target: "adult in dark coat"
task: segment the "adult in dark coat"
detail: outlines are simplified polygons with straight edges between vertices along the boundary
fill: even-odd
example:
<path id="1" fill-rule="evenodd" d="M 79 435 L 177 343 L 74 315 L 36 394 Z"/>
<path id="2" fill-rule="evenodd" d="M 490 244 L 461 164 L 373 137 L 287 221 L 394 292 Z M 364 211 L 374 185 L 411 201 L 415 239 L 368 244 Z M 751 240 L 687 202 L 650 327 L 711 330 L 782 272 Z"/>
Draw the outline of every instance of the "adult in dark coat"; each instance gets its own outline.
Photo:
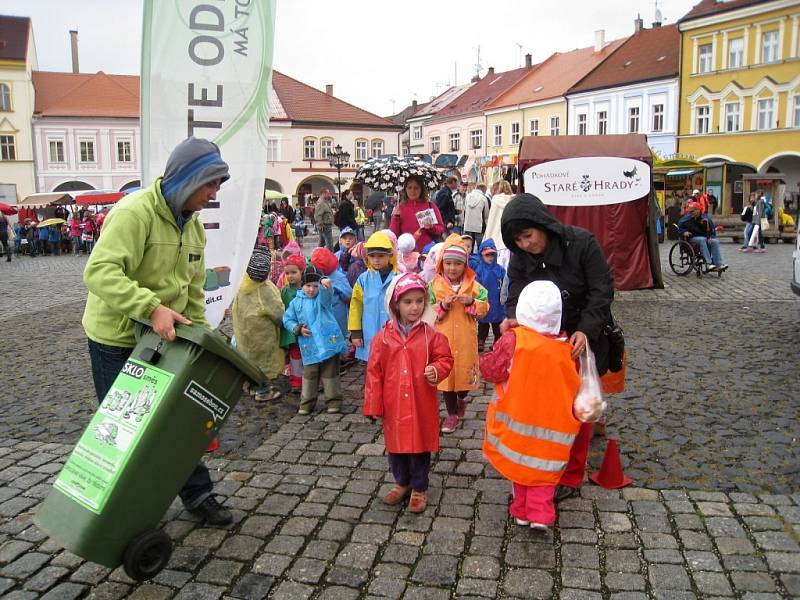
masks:
<path id="1" fill-rule="evenodd" d="M 355 231 L 358 226 L 355 219 L 355 213 L 354 206 L 352 202 L 354 197 L 352 190 L 347 190 L 343 192 L 341 201 L 340 201 L 337 213 L 338 219 L 338 226 L 341 230 L 345 227 L 350 227 Z"/>
<path id="2" fill-rule="evenodd" d="M 282 198 L 279 209 L 280 213 L 290 224 L 294 222 L 295 218 L 295 210 L 291 206 L 287 198 Z"/>
<path id="3" fill-rule="evenodd" d="M 608 370 L 609 345 L 602 328 L 611 320 L 611 306 L 614 295 L 613 278 L 602 251 L 593 234 L 582 228 L 562 224 L 552 215 L 538 198 L 530 194 L 517 194 L 505 207 L 501 221 L 501 230 L 503 241 L 512 254 L 508 268 L 509 294 L 506 304 L 506 317 L 501 330 L 516 325 L 516 306 L 522 289 L 531 281 L 550 280 L 560 288 L 563 297 L 562 328 L 568 335 L 573 348 L 573 357 L 577 359 L 588 343 L 595 355 L 598 371 L 602 375 Z M 586 422 L 582 427 L 574 443 L 567 468 L 556 491 L 556 501 L 572 496 L 581 485 L 594 425 Z"/>
<path id="4" fill-rule="evenodd" d="M 453 198 L 453 191 L 457 188 L 458 180 L 454 175 L 447 178 L 445 186 L 438 191 L 434 199 L 435 203 L 439 209 L 446 229 L 446 233 L 451 231 L 456 221 L 456 213 L 455 204 Z"/>

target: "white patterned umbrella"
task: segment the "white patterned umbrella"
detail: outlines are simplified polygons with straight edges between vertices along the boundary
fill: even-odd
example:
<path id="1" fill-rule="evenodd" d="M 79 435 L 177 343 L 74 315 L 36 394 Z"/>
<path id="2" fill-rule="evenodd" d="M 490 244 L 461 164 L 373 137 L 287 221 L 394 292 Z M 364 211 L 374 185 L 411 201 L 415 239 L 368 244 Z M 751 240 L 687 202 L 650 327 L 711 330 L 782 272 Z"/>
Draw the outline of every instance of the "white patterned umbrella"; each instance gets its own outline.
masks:
<path id="1" fill-rule="evenodd" d="M 408 178 L 415 176 L 423 180 L 428 189 L 433 190 L 440 188 L 443 184 L 445 177 L 439 170 L 424 161 L 414 158 L 387 157 L 368 160 L 358 171 L 355 178 L 374 190 L 387 191 L 394 190 L 398 192 L 402 190 Z"/>

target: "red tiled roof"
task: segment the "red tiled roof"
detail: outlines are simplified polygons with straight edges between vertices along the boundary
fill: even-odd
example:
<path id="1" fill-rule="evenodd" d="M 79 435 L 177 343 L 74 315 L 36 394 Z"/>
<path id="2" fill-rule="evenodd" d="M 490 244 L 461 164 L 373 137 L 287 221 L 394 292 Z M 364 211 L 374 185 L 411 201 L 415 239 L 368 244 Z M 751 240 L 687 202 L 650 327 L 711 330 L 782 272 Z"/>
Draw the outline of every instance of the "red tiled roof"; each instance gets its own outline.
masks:
<path id="1" fill-rule="evenodd" d="M 571 88 L 569 92 L 587 91 L 643 81 L 647 81 L 678 76 L 680 37 L 676 24 L 640 30 L 626 40 L 615 52 Z"/>
<path id="2" fill-rule="evenodd" d="M 677 22 L 680 23 L 690 20 L 702 17 L 729 11 L 748 6 L 767 2 L 772 0 L 702 0 L 697 4 L 685 15 Z"/>
<path id="3" fill-rule="evenodd" d="M 499 96 L 511 88 L 525 76 L 538 66 L 524 67 L 500 73 L 488 73 L 455 99 L 434 114 L 430 122 L 435 122 L 441 119 L 455 117 L 480 112 Z"/>
<path id="4" fill-rule="evenodd" d="M 0 15 L 0 59 L 9 60 L 25 60 L 27 52 L 27 45 L 31 23 L 29 17 L 20 17 Z"/>
<path id="5" fill-rule="evenodd" d="M 505 93 L 496 98 L 487 108 L 489 109 L 500 108 L 563 96 L 570 87 L 614 53 L 627 38 L 623 38 L 609 43 L 600 52 L 595 52 L 593 46 L 551 55 L 548 59 L 528 72 L 518 83 Z"/>
<path id="6" fill-rule="evenodd" d="M 35 71 L 32 76 L 35 93 L 34 115 L 41 116 L 95 117 L 138 118 L 140 113 L 139 100 L 139 76 L 110 75 L 101 71 L 94 74 Z"/>
<path id="7" fill-rule="evenodd" d="M 294 122 L 376 127 L 398 129 L 403 129 L 389 120 L 354 106 L 337 98 L 285 75 L 273 69 L 272 80 L 272 85 L 289 119 Z"/>

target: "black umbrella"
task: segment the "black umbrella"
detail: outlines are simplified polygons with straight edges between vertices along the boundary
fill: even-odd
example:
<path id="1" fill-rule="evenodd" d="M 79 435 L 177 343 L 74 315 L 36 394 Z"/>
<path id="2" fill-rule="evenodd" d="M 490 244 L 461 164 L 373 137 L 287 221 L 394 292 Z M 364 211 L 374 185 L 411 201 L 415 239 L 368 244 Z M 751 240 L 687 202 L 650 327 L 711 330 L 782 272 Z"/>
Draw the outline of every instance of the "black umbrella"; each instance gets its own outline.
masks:
<path id="1" fill-rule="evenodd" d="M 403 158 L 389 157 L 390 158 L 372 159 L 366 162 L 358 171 L 354 178 L 361 181 L 372 189 L 387 192 L 402 190 L 407 179 L 414 176 L 419 177 L 430 190 L 435 190 L 442 186 L 444 181 L 444 175 L 433 166 L 419 159 L 408 157 Z"/>
<path id="2" fill-rule="evenodd" d="M 374 192 L 369 195 L 365 202 L 365 208 L 375 210 L 382 207 L 386 194 L 383 192 Z"/>

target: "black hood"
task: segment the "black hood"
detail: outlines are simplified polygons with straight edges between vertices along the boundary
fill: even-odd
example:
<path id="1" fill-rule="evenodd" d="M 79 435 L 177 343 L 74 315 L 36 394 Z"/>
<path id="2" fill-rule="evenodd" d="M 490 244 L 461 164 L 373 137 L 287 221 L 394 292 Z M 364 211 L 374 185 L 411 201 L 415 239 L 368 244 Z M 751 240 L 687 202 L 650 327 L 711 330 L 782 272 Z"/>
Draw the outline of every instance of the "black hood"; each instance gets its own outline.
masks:
<path id="1" fill-rule="evenodd" d="M 510 222 L 515 221 L 525 221 L 536 227 L 547 230 L 550 237 L 564 238 L 564 227 L 548 210 L 539 198 L 530 194 L 522 193 L 514 196 L 504 208 L 501 220 L 501 232 L 504 244 L 513 253 L 524 253 L 517 246 L 511 234 Z"/>

